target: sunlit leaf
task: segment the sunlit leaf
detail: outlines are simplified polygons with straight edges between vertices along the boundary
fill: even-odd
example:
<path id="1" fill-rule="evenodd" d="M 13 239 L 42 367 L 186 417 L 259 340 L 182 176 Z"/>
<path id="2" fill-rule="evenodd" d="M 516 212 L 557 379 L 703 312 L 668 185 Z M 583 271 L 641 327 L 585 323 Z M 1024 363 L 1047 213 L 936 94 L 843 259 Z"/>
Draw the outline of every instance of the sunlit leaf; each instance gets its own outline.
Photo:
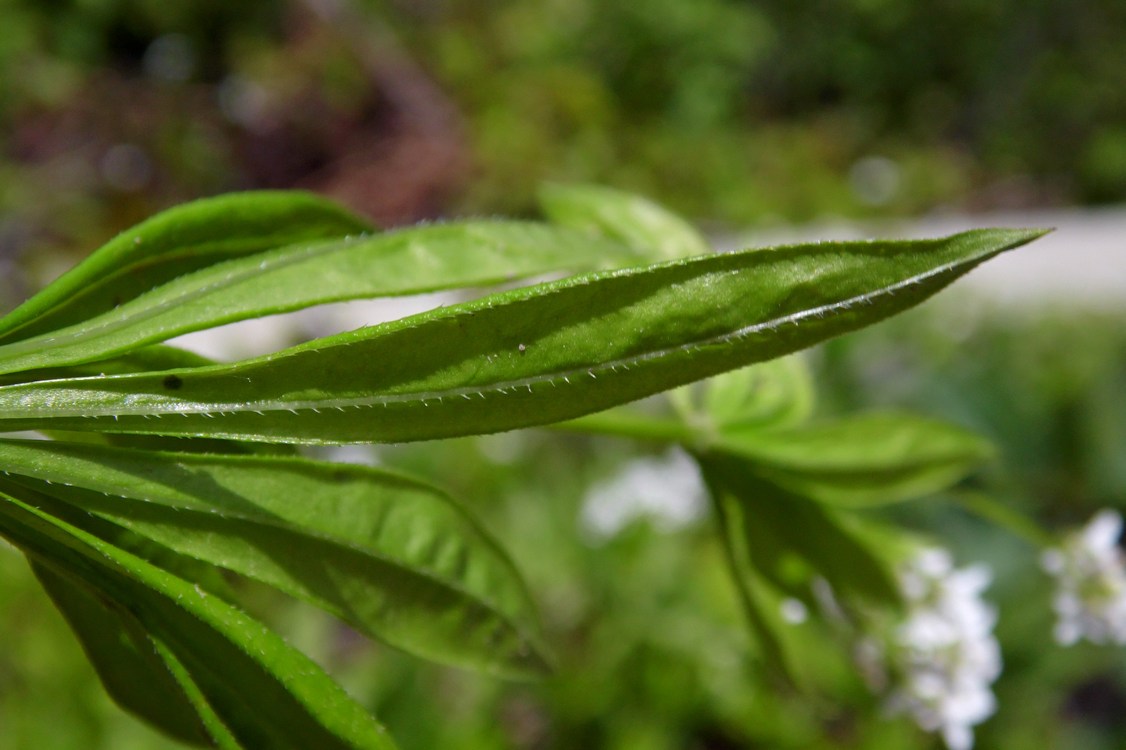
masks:
<path id="1" fill-rule="evenodd" d="M 0 346 L 0 372 L 67 366 L 115 356 L 139 347 L 190 332 L 260 316 L 296 310 L 323 303 L 494 284 L 565 269 L 576 270 L 611 267 L 637 261 L 635 252 L 622 244 L 588 236 L 572 230 L 527 222 L 476 221 L 422 226 L 379 234 L 329 241 L 300 243 L 217 264 L 172 280 L 113 309 L 62 329 Z"/>
<path id="2" fill-rule="evenodd" d="M 704 238 L 687 222 L 650 200 L 633 194 L 597 185 L 556 184 L 543 185 L 538 194 L 540 204 L 546 216 L 555 223 L 576 228 L 592 234 L 602 234 L 636 248 L 652 260 L 666 260 L 690 257 L 710 252 L 710 247 Z"/>
<path id="3" fill-rule="evenodd" d="M 504 430 L 570 419 L 756 362 L 774 358 L 883 319 L 921 302 L 984 260 L 1042 235 L 1036 230 L 977 230 L 938 240 L 828 243 L 746 251 L 577 277 L 493 295 L 479 300 L 324 339 L 239 364 L 155 373 L 17 384 L 0 388 L 0 429 L 73 429 L 204 436 L 287 442 L 407 441 Z"/>
<path id="4" fill-rule="evenodd" d="M 300 191 L 260 191 L 224 195 L 173 207 L 122 233 L 9 314 L 0 320 L 0 340 L 22 339 L 77 323 L 111 310 L 176 277 L 224 261 L 282 246 L 368 232 L 372 226 L 332 202 Z"/>

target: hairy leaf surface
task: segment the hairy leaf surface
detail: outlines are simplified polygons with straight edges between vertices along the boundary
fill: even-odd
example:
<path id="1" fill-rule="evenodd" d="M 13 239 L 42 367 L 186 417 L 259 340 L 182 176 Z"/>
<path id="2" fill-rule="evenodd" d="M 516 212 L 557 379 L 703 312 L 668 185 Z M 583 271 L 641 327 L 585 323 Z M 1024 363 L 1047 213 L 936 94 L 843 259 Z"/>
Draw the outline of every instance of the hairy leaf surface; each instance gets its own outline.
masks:
<path id="1" fill-rule="evenodd" d="M 824 243 L 746 251 L 586 275 L 489 296 L 480 300 L 333 337 L 233 365 L 155 373 L 17 384 L 0 388 L 0 429 L 55 428 L 222 437 L 279 442 L 341 442 L 406 441 L 499 431 L 574 418 L 739 367 L 780 356 L 883 319 L 921 302 L 984 260 L 1043 234 L 1033 230 L 976 230 L 937 240 Z"/>

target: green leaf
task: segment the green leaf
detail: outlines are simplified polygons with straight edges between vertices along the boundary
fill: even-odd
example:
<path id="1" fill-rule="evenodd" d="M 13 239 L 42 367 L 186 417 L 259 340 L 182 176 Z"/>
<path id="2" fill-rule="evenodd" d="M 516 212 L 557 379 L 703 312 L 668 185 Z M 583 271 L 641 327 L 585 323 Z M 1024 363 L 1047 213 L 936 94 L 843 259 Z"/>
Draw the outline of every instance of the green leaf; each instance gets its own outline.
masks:
<path id="1" fill-rule="evenodd" d="M 74 365 L 28 370 L 0 375 L 0 385 L 44 380 L 124 374 L 215 365 L 217 362 L 201 355 L 169 345 L 157 344 L 138 349 L 118 357 Z"/>
<path id="2" fill-rule="evenodd" d="M 994 454 L 991 444 L 973 433 L 953 425 L 907 413 L 873 413 L 844 418 L 836 421 L 767 431 L 732 429 L 725 431 L 715 448 L 751 459 L 756 475 L 795 492 L 835 506 L 858 507 L 901 501 L 944 490 L 961 479 Z"/>
<path id="3" fill-rule="evenodd" d="M 554 223 L 579 229 L 595 235 L 603 235 L 622 242 L 637 249 L 653 260 L 670 260 L 711 253 L 710 245 L 692 226 L 679 217 L 646 198 L 606 187 L 590 185 L 547 184 L 540 189 L 538 198 L 545 215 Z"/>
<path id="4" fill-rule="evenodd" d="M 698 445 L 711 445 L 721 433 L 731 430 L 757 430 L 766 427 L 788 426 L 805 421 L 813 410 L 814 393 L 811 376 L 803 361 L 797 355 L 773 360 L 719 375 L 702 382 L 682 387 L 671 392 L 669 396 L 684 422 L 691 427 Z"/>
<path id="5" fill-rule="evenodd" d="M 141 374 L 0 386 L 0 430 L 67 429 L 204 436 L 279 442 L 338 442 L 407 441 L 493 432 L 574 418 L 759 361 L 771 359 L 880 320 L 921 302 L 985 259 L 1040 236 L 1031 230 L 976 230 L 941 240 L 816 244 L 709 256 L 639 268 L 592 274 L 488 296 L 480 300 L 325 339 L 233 365 Z"/>
<path id="6" fill-rule="evenodd" d="M 96 590 L 78 580 L 57 573 L 33 560 L 31 564 L 34 573 L 76 636 L 107 692 L 122 708 L 150 722 L 157 728 L 181 741 L 193 744 L 208 744 L 208 737 L 197 714 L 164 663 L 155 653 L 135 619 L 121 606 L 111 602 Z"/>
<path id="7" fill-rule="evenodd" d="M 721 483 L 717 481 L 707 466 L 702 466 L 704 479 L 708 485 L 731 575 L 767 673 L 786 683 L 797 686 L 804 683 L 797 668 L 799 662 L 794 644 L 780 615 L 779 598 L 755 567 L 744 528 L 747 523 L 747 508 Z"/>
<path id="8" fill-rule="evenodd" d="M 189 583 L 9 495 L 0 495 L 0 533 L 42 565 L 100 591 L 109 601 L 131 613 L 149 635 L 184 690 L 194 689 L 189 698 L 206 702 L 210 715 L 202 717 L 213 739 L 224 747 L 265 748 L 339 748 L 383 750 L 395 747 L 383 728 L 308 658 L 286 645 L 281 638 L 252 618 Z"/>
<path id="9" fill-rule="evenodd" d="M 618 243 L 589 237 L 575 231 L 526 222 L 476 221 L 410 228 L 376 235 L 324 242 L 296 244 L 217 264 L 175 279 L 105 313 L 61 329 L 0 347 L 0 373 L 73 365 L 110 357 L 174 336 L 250 318 L 291 311 L 324 303 L 374 297 L 413 294 L 453 288 L 494 284 L 565 269 L 609 267 L 638 259 L 632 249 Z"/>
<path id="10" fill-rule="evenodd" d="M 696 450 L 709 450 L 718 440 L 722 430 L 789 426 L 804 421 L 812 410 L 814 395 L 810 372 L 799 357 L 791 355 L 719 375 L 669 392 L 668 398 L 676 409 L 655 409 L 651 401 L 619 407 L 554 425 L 564 430 L 679 443 Z"/>
<path id="11" fill-rule="evenodd" d="M 416 480 L 366 467 L 320 463 L 303 459 L 165 454 L 92 445 L 37 441 L 0 441 L 0 463 L 16 482 L 39 480 L 30 486 L 184 554 L 264 582 L 321 607 L 368 634 L 424 657 L 509 677 L 539 676 L 547 669 L 533 605 L 518 572 L 497 544 L 444 494 Z"/>
<path id="12" fill-rule="evenodd" d="M 855 597 L 879 604 L 898 606 L 900 597 L 897 581 L 888 561 L 869 546 L 865 537 L 849 528 L 844 519 L 831 509 L 757 477 L 745 461 L 730 457 L 711 456 L 700 458 L 702 468 L 711 481 L 737 497 L 745 511 L 742 530 L 753 566 L 777 588 L 791 596 L 811 602 L 811 584 L 815 576 L 823 576 L 843 597 Z"/>
<path id="13" fill-rule="evenodd" d="M 232 194 L 200 200 L 167 210 L 120 234 L 46 288 L 0 320 L 0 339 L 23 339 L 83 321 L 110 310 L 178 276 L 224 261 L 281 246 L 362 233 L 372 230 L 369 224 L 329 201 L 298 191 L 275 192 L 264 191 Z"/>
<path id="14" fill-rule="evenodd" d="M 638 408 L 634 405 L 626 405 L 551 425 L 553 428 L 565 431 L 597 434 L 637 439 L 679 443 L 687 447 L 697 447 L 696 441 L 698 436 L 689 426 L 672 415 Z"/>

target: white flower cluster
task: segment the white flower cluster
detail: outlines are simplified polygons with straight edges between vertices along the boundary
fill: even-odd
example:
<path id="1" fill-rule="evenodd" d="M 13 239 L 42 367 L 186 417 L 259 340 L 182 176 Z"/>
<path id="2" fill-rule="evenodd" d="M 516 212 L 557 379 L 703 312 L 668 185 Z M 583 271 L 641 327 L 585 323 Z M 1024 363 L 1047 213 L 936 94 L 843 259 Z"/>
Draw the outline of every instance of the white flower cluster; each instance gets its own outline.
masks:
<path id="1" fill-rule="evenodd" d="M 614 476 L 594 486 L 585 498 L 581 513 L 581 523 L 587 533 L 596 540 L 613 537 L 636 518 L 648 517 L 662 530 L 670 531 L 692 524 L 704 514 L 706 508 L 704 487 L 697 465 L 687 454 L 677 449 L 671 449 L 661 457 L 642 458 L 629 462 Z"/>
<path id="2" fill-rule="evenodd" d="M 1057 589 L 1052 603 L 1058 618 L 1054 632 L 1055 638 L 1061 645 L 1072 645 L 1084 638 L 1098 644 L 1111 643 L 1126 644 L 1126 560 L 1117 543 L 1123 528 L 1123 517 L 1117 512 L 1106 510 L 1099 512 L 1084 528 L 1066 535 L 1060 548 L 1045 550 L 1041 561 L 1044 568 L 1057 579 Z"/>
<path id="3" fill-rule="evenodd" d="M 906 616 L 882 642 L 869 639 L 861 643 L 857 655 L 862 670 L 874 688 L 890 685 L 886 707 L 894 713 L 908 713 L 924 731 L 940 732 L 949 750 L 969 750 L 973 745 L 973 727 L 993 714 L 997 706 L 990 685 L 1001 673 L 1000 648 L 992 633 L 997 612 L 980 598 L 992 575 L 983 565 L 955 570 L 951 556 L 945 549 L 925 548 L 901 571 L 900 582 L 907 609 Z"/>

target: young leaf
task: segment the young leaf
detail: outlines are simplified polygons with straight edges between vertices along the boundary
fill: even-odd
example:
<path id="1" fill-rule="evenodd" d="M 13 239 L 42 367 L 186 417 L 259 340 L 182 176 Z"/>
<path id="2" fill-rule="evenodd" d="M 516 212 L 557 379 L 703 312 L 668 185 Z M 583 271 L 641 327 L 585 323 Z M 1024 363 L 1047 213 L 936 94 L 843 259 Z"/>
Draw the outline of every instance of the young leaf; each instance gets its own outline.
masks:
<path id="1" fill-rule="evenodd" d="M 376 235 L 315 243 L 300 243 L 217 264 L 172 280 L 107 312 L 59 330 L 0 346 L 0 373 L 74 365 L 110 357 L 175 336 L 241 320 L 300 309 L 324 303 L 383 296 L 406 295 L 452 288 L 493 284 L 566 269 L 576 270 L 610 267 L 638 260 L 635 251 L 621 244 L 586 236 L 572 230 L 525 222 L 477 221 L 417 227 Z"/>
<path id="2" fill-rule="evenodd" d="M 84 582 L 133 614 L 148 633 L 174 656 L 223 727 L 243 748 L 337 748 L 385 750 L 395 747 L 383 728 L 308 658 L 286 645 L 282 639 L 253 619 L 190 584 L 147 563 L 10 495 L 0 495 L 0 533 L 45 567 Z"/>
<path id="3" fill-rule="evenodd" d="M 184 554 L 264 582 L 328 610 L 368 634 L 424 657 L 511 677 L 540 676 L 546 667 L 534 608 L 519 574 L 499 547 L 448 497 L 421 482 L 367 467 L 326 464 L 303 459 L 165 454 L 92 445 L 37 441 L 0 441 L 0 463 L 17 483 L 38 480 L 30 486 Z"/>
<path id="4" fill-rule="evenodd" d="M 812 410 L 814 393 L 810 374 L 800 358 L 793 356 L 768 361 L 720 375 L 670 391 L 667 395 L 672 408 L 654 409 L 651 402 L 614 408 L 554 425 L 557 429 L 647 440 L 677 442 L 694 450 L 707 451 L 714 447 L 722 431 L 790 426 L 804 421 Z"/>
<path id="5" fill-rule="evenodd" d="M 622 242 L 637 249 L 653 260 L 669 260 L 705 254 L 712 250 L 707 242 L 692 226 L 679 217 L 646 198 L 602 186 L 585 185 L 547 184 L 538 193 L 539 202 L 546 216 L 554 223 L 579 229 L 595 235 L 603 235 Z"/>
<path id="6" fill-rule="evenodd" d="M 992 446 L 984 439 L 956 426 L 906 413 L 876 413 L 849 417 L 831 422 L 771 430 L 726 430 L 715 448 L 751 459 L 755 474 L 789 490 L 829 504 L 851 507 L 895 502 L 926 495 L 949 487 L 993 455 Z"/>
<path id="7" fill-rule="evenodd" d="M 178 276 L 224 261 L 281 246 L 363 233 L 371 230 L 371 225 L 327 200 L 300 191 L 261 191 L 226 195 L 197 201 L 169 209 L 120 234 L 46 288 L 0 320 L 0 340 L 22 339 L 96 317 Z"/>
<path id="8" fill-rule="evenodd" d="M 803 361 L 797 355 L 773 360 L 719 375 L 702 382 L 682 387 L 669 393 L 669 397 L 684 422 L 691 426 L 699 446 L 714 443 L 720 433 L 729 430 L 751 430 L 797 424 L 807 419 L 812 410 L 814 397 L 811 377 Z"/>
<path id="9" fill-rule="evenodd" d="M 107 692 L 122 708 L 150 722 L 157 728 L 183 742 L 200 745 L 208 743 L 208 735 L 191 703 L 181 690 L 165 663 L 157 656 L 134 617 L 124 608 L 111 602 L 96 590 L 78 580 L 60 574 L 31 560 L 33 572 L 76 636 Z"/>
<path id="10" fill-rule="evenodd" d="M 593 274 L 516 290 L 375 327 L 331 337 L 236 365 L 100 378 L 58 380 L 0 387 L 0 429 L 71 429 L 222 437 L 279 442 L 345 442 L 404 441 L 493 432 L 574 418 L 759 361 L 771 359 L 873 323 L 921 302 L 984 260 L 1041 236 L 1035 230 L 977 230 L 938 240 L 826 243 L 715 255 L 639 268 Z"/>

